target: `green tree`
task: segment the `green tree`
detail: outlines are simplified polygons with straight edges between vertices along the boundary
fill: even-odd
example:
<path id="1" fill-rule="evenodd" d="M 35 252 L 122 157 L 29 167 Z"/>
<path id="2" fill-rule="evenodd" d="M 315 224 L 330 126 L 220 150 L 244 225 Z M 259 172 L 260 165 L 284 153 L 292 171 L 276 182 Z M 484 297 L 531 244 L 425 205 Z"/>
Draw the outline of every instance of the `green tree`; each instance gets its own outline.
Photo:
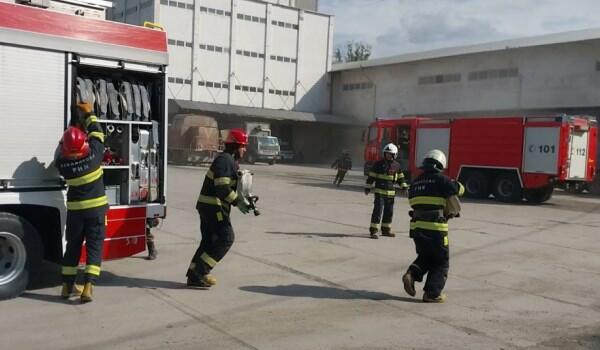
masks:
<path id="1" fill-rule="evenodd" d="M 371 55 L 372 51 L 372 46 L 364 42 L 360 41 L 350 41 L 346 43 L 346 48 L 343 52 L 338 46 L 334 54 L 336 62 L 342 62 L 342 58 L 346 62 L 363 61 L 368 60 Z"/>

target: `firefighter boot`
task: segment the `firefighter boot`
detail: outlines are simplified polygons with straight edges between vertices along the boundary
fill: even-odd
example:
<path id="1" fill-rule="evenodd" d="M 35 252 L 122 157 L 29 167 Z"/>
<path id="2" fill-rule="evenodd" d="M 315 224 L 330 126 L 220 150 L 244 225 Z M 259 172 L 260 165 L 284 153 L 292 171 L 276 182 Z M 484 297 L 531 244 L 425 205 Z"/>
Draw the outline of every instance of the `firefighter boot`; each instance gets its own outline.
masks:
<path id="1" fill-rule="evenodd" d="M 440 293 L 438 296 L 434 297 L 425 292 L 423 295 L 423 302 L 428 303 L 444 303 L 446 299 L 446 295 L 444 293 Z"/>
<path id="2" fill-rule="evenodd" d="M 155 260 L 157 257 L 157 250 L 156 250 L 154 242 L 148 241 L 147 240 L 148 255 L 146 258 L 146 260 Z"/>
<path id="3" fill-rule="evenodd" d="M 81 294 L 81 298 L 80 299 L 82 303 L 87 303 L 92 301 L 93 299 L 93 286 L 92 282 L 85 282 L 83 290 Z"/>
<path id="4" fill-rule="evenodd" d="M 217 281 L 215 277 L 210 274 L 207 274 L 201 277 L 202 278 L 197 278 L 195 274 L 189 274 L 188 277 L 187 282 L 187 286 L 189 287 L 208 288 L 214 285 L 216 285 Z"/>
<path id="5" fill-rule="evenodd" d="M 377 235 L 378 229 L 373 227 L 370 227 L 369 230 L 370 234 L 370 238 L 373 239 L 378 239 L 378 236 Z"/>
<path id="6" fill-rule="evenodd" d="M 73 283 L 63 283 L 62 285 L 61 296 L 62 298 L 67 299 L 70 297 L 76 297 L 81 295 L 82 294 L 82 290 L 81 286 L 78 285 Z"/>
<path id="7" fill-rule="evenodd" d="M 409 295 L 414 297 L 416 294 L 414 283 L 415 283 L 414 279 L 410 271 L 408 271 L 403 275 L 402 279 L 405 291 L 409 294 Z"/>
<path id="8" fill-rule="evenodd" d="M 381 235 L 383 236 L 390 237 L 394 237 L 396 236 L 392 231 L 391 233 L 391 228 L 387 227 L 382 227 L 382 231 Z"/>

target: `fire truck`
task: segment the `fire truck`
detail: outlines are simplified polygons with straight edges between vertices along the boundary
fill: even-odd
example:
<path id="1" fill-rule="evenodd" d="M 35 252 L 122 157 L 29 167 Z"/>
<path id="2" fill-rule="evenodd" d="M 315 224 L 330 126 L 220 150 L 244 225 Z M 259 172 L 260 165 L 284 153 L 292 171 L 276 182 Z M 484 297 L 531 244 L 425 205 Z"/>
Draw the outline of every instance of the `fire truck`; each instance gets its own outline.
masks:
<path id="1" fill-rule="evenodd" d="M 437 149 L 443 151 L 448 159 L 446 174 L 459 180 L 465 187 L 465 195 L 472 198 L 486 198 L 492 195 L 497 200 L 505 202 L 516 202 L 524 199 L 536 203 L 544 202 L 551 198 L 555 182 L 560 181 L 574 183 L 591 181 L 595 171 L 597 132 L 595 119 L 590 116 L 557 115 L 469 116 L 448 118 L 420 116 L 412 116 L 391 120 L 375 120 L 365 134 L 366 143 L 364 154 L 366 174 L 373 163 L 382 157 L 381 150 L 384 145 L 391 142 L 399 147 L 398 161 L 413 179 L 418 174 L 420 162 L 427 151 Z"/>
<path id="2" fill-rule="evenodd" d="M 78 11 L 78 15 L 63 13 L 57 10 L 0 2 L 0 145 L 2 149 L 0 157 L 0 300 L 18 296 L 35 277 L 43 259 L 60 262 L 65 248 L 66 186 L 53 164 L 58 143 L 70 120 L 70 105 L 86 100 L 94 105 L 95 114 L 104 127 L 105 147 L 103 166 L 104 182 L 109 203 L 103 259 L 114 259 L 127 257 L 145 250 L 146 226 L 166 216 L 166 95 L 167 35 L 160 30 L 111 22 L 90 16 L 90 8 Z"/>

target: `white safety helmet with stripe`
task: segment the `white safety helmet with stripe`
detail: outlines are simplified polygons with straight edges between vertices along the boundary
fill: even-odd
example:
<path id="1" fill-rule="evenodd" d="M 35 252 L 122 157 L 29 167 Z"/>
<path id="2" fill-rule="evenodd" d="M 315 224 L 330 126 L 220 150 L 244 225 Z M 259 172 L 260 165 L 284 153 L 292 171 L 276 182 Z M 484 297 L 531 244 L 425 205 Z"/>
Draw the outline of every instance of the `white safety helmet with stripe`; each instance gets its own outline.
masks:
<path id="1" fill-rule="evenodd" d="M 383 153 L 385 156 L 385 153 L 389 153 L 393 155 L 393 158 L 395 158 L 398 152 L 398 150 L 397 146 L 392 143 L 388 143 L 383 149 Z"/>
<path id="2" fill-rule="evenodd" d="M 443 151 L 437 149 L 433 149 L 433 150 L 428 151 L 425 155 L 422 162 L 422 166 L 427 167 L 425 166 L 431 165 L 433 164 L 437 169 L 442 170 L 446 168 L 447 166 L 447 159 Z"/>

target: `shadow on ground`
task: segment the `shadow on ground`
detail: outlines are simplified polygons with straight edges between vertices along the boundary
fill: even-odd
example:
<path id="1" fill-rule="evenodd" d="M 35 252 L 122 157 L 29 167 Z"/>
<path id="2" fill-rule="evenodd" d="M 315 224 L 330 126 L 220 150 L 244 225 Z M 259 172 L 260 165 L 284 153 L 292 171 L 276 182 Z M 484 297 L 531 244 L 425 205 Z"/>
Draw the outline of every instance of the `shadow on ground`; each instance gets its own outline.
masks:
<path id="1" fill-rule="evenodd" d="M 327 286 L 318 286 L 308 285 L 293 284 L 289 285 L 269 286 L 246 286 L 240 287 L 240 290 L 256 293 L 289 297 L 306 297 L 320 299 L 340 299 L 344 300 L 353 299 L 376 300 L 394 300 L 408 302 L 421 302 L 417 299 L 395 296 L 385 293 L 372 291 L 347 289 Z"/>
<path id="2" fill-rule="evenodd" d="M 343 233 L 325 233 L 303 232 L 291 232 L 269 231 L 264 232 L 270 234 L 282 235 L 299 236 L 304 236 L 309 237 L 314 236 L 328 238 L 369 238 L 368 233 L 345 234 Z"/>
<path id="3" fill-rule="evenodd" d="M 80 302 L 76 301 L 63 299 L 59 296 L 61 283 L 61 265 L 52 262 L 44 261 L 41 266 L 39 278 L 36 278 L 34 282 L 30 283 L 26 292 L 20 296 L 24 298 L 49 302 L 68 304 L 76 304 Z M 181 281 L 160 280 L 123 276 L 104 270 L 101 274 L 100 278 L 97 283 L 97 287 L 113 286 L 133 288 L 156 289 L 187 289 L 185 276 L 181 275 Z M 81 270 L 78 275 L 77 284 L 83 284 L 83 275 Z M 49 295 L 47 291 L 40 293 L 36 290 L 53 288 Z"/>

